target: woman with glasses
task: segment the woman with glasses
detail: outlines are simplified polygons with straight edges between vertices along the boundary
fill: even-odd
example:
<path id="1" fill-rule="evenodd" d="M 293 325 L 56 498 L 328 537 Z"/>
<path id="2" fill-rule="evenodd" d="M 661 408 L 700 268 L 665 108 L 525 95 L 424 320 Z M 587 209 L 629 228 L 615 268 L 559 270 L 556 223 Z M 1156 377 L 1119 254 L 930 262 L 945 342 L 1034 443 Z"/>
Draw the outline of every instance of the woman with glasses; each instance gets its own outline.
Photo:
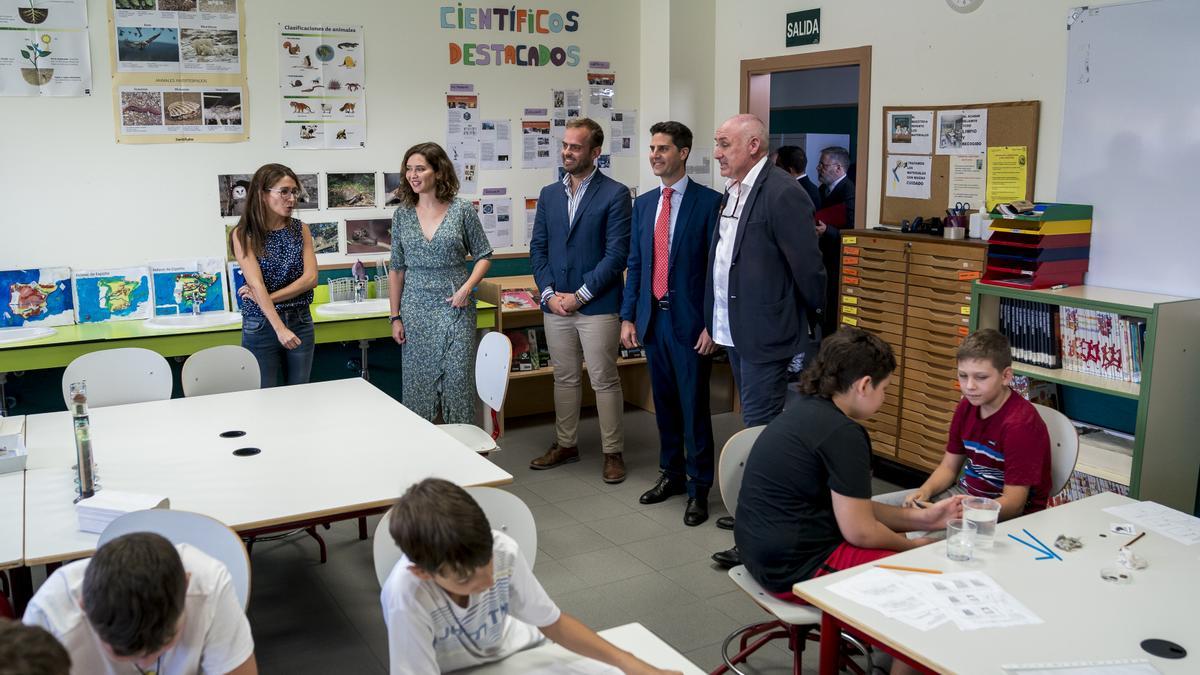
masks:
<path id="1" fill-rule="evenodd" d="M 238 292 L 243 300 L 242 346 L 253 353 L 259 365 L 262 388 L 276 386 L 281 373 L 287 385 L 307 383 L 309 379 L 315 343 L 313 326 L 309 308 L 318 276 L 312 238 L 308 226 L 291 215 L 301 193 L 297 176 L 290 168 L 279 164 L 267 164 L 258 169 L 251 180 L 244 212 L 232 233 L 233 250 L 247 282 Z"/>
<path id="2" fill-rule="evenodd" d="M 406 151 L 402 164 L 404 175 L 398 193 L 402 203 L 394 213 L 389 281 L 392 335 L 397 343 L 403 345 L 402 366 L 403 405 L 432 422 L 440 412 L 445 423 L 472 423 L 474 418 L 474 393 L 473 372 L 476 313 L 472 291 L 489 269 L 493 250 L 471 201 L 457 197 L 459 181 L 447 153 L 436 143 L 420 143 Z M 465 261 L 469 253 L 475 263 L 469 274 Z"/>

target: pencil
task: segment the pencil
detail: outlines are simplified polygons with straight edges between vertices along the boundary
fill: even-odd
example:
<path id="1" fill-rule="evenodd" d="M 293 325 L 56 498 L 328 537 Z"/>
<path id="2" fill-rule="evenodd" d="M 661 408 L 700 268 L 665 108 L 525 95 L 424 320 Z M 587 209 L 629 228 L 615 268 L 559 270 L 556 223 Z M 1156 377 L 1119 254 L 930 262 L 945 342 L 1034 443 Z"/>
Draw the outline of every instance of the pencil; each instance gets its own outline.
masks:
<path id="1" fill-rule="evenodd" d="M 876 564 L 875 566 L 879 568 L 901 571 L 915 572 L 933 574 L 942 574 L 942 571 L 933 569 L 898 566 L 883 564 Z"/>
<path id="2" fill-rule="evenodd" d="M 923 509 L 927 508 L 933 504 L 926 502 L 915 500 L 911 503 L 918 508 Z"/>
<path id="3" fill-rule="evenodd" d="M 1131 546 L 1139 540 L 1146 534 L 1145 530 L 1139 534 L 1123 546 L 1127 547 Z"/>

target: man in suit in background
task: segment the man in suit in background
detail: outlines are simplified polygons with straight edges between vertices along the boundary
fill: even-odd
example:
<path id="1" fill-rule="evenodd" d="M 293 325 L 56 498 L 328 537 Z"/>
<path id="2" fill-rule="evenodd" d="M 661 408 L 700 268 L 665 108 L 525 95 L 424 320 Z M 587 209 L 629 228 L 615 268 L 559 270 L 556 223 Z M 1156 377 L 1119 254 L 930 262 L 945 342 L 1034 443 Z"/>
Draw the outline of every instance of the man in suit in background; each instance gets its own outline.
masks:
<path id="1" fill-rule="evenodd" d="M 788 145 L 779 147 L 776 153 L 774 164 L 789 173 L 808 194 L 816 210 L 822 208 L 818 186 L 807 176 L 807 156 L 805 150 L 799 146 Z"/>
<path id="2" fill-rule="evenodd" d="M 582 390 L 582 364 L 586 361 L 598 411 L 604 460 L 603 481 L 616 484 L 626 479 L 623 458 L 623 396 L 616 363 L 620 333 L 619 315 L 623 272 L 628 254 L 631 211 L 628 188 L 597 171 L 595 164 L 603 146 L 604 136 L 600 125 L 587 117 L 568 121 L 562 143 L 563 180 L 541 189 L 530 246 L 530 261 L 541 296 L 547 342 L 554 365 L 555 441 L 547 452 L 531 462 L 531 469 L 542 470 L 579 460 L 577 440 Z"/>
<path id="3" fill-rule="evenodd" d="M 767 424 L 781 412 L 786 394 L 787 365 L 802 351 L 825 304 L 825 273 L 818 247 L 811 198 L 788 173 L 767 163 L 767 128 L 758 117 L 744 113 L 728 119 L 715 133 L 714 157 L 727 181 L 717 229 L 710 251 L 710 274 L 706 276 L 706 324 L 714 341 L 726 348 L 741 401 L 744 425 L 749 427 Z M 721 566 L 738 565 L 739 557 L 735 548 L 712 556 Z"/>
<path id="4" fill-rule="evenodd" d="M 708 518 L 708 495 L 714 479 L 714 444 L 709 404 L 710 356 L 716 349 L 704 324 L 704 291 L 710 241 L 716 224 L 721 194 L 688 179 L 684 167 L 693 143 L 693 133 L 680 122 L 668 121 L 651 126 L 650 166 L 662 185 L 639 196 L 634 204 L 627 274 L 621 312 L 621 343 L 627 348 L 645 345 L 660 440 L 660 476 L 654 486 L 640 497 L 641 504 L 657 504 L 676 494 L 688 494 L 683 521 L 689 526 L 699 525 Z"/>
<path id="5" fill-rule="evenodd" d="M 847 175 L 847 169 L 851 164 L 848 150 L 839 146 L 833 146 L 822 149 L 818 166 L 820 185 L 821 209 L 840 204 L 845 204 L 846 214 L 846 228 L 853 228 L 855 221 L 855 184 Z"/>

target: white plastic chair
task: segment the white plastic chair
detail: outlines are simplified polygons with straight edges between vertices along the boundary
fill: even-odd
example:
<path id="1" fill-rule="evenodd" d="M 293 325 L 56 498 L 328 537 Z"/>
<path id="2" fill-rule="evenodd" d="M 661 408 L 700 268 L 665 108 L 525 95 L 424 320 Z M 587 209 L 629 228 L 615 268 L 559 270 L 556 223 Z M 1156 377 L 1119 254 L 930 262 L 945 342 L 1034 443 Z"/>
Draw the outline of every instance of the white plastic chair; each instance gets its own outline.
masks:
<path id="1" fill-rule="evenodd" d="M 1055 409 L 1038 404 L 1033 404 L 1048 429 L 1051 446 L 1051 489 L 1048 497 L 1052 498 L 1058 495 L 1067 485 L 1076 465 L 1079 451 L 1079 439 L 1077 430 L 1068 417 Z"/>
<path id="2" fill-rule="evenodd" d="M 493 414 L 501 408 L 505 399 L 509 378 L 512 355 L 512 349 L 510 339 L 500 331 L 492 331 L 484 335 L 478 347 L 475 368 L 477 394 L 484 403 L 489 413 Z M 499 435 L 498 425 L 494 434 L 490 434 L 474 424 L 444 424 L 437 427 L 478 453 L 486 454 L 500 449 L 494 439 Z"/>
<path id="3" fill-rule="evenodd" d="M 488 519 L 491 529 L 503 532 L 514 539 L 531 569 L 535 564 L 537 550 L 537 533 L 536 524 L 529 508 L 519 497 L 501 489 L 488 487 L 464 488 L 479 505 Z M 392 538 L 388 530 L 391 513 L 390 509 L 383 516 L 377 525 L 373 540 L 374 564 L 378 582 L 382 586 L 403 554 Z"/>
<path id="4" fill-rule="evenodd" d="M 772 616 L 773 620 L 749 624 L 735 630 L 726 637 L 721 648 L 723 664 L 712 671 L 712 675 L 720 675 L 728 671 L 742 675 L 735 665 L 743 662 L 752 654 L 772 640 L 786 638 L 793 647 L 793 672 L 800 672 L 803 649 L 809 634 L 818 628 L 821 622 L 821 612 L 815 607 L 788 602 L 775 597 L 766 591 L 750 574 L 743 564 L 730 569 L 728 573 L 732 581 L 756 603 Z M 753 446 L 765 426 L 756 426 L 739 431 L 727 441 L 721 452 L 718 467 L 718 478 L 723 502 L 730 514 L 735 514 L 746 462 Z M 868 657 L 868 673 L 870 670 L 870 656 L 864 645 L 844 634 L 843 639 L 849 641 L 862 653 Z M 739 652 L 731 657 L 728 653 L 730 643 L 740 638 Z M 844 665 L 860 673 L 858 666 L 846 658 Z"/>
<path id="5" fill-rule="evenodd" d="M 151 532 L 161 535 L 175 545 L 188 544 L 223 563 L 230 573 L 233 586 L 244 612 L 248 604 L 251 578 L 249 557 L 239 535 L 226 525 L 208 516 L 191 512 L 162 509 L 154 509 L 127 513 L 113 520 L 100 535 L 97 548 L 120 536 L 136 532 Z"/>
<path id="6" fill-rule="evenodd" d="M 181 376 L 183 392 L 186 397 L 259 389 L 261 384 L 258 362 L 250 351 L 238 345 L 220 345 L 196 352 L 187 359 L 183 366 Z"/>
<path id="7" fill-rule="evenodd" d="M 62 389 L 64 404 L 70 407 L 70 384 L 86 380 L 89 408 L 171 399 L 173 380 L 171 369 L 165 358 L 153 351 L 141 348 L 116 348 L 87 353 L 76 358 L 65 369 L 62 380 Z"/>

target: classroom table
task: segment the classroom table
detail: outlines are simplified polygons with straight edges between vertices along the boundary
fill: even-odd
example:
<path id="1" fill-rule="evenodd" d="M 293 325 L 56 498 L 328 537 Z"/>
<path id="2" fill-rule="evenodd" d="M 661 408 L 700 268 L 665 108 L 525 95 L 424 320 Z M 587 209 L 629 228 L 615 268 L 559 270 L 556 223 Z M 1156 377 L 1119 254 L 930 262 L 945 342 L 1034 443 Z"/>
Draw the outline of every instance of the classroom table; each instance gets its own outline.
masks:
<path id="1" fill-rule="evenodd" d="M 434 475 L 464 486 L 505 484 L 513 477 L 359 377 L 300 385 L 98 408 L 89 411 L 98 481 L 103 488 L 168 496 L 172 509 L 199 512 L 218 519 L 246 536 L 383 512 L 413 482 Z M 88 557 L 94 550 L 98 536 L 78 531 L 73 502 L 74 450 L 71 424 L 67 412 L 27 416 L 26 439 L 30 462 L 26 472 L 24 564 L 30 566 Z M 240 448 L 258 448 L 262 452 L 249 456 L 233 455 Z M 220 433 L 242 430 L 244 436 L 222 439 Z"/>
<path id="2" fill-rule="evenodd" d="M 1111 524 L 1124 520 L 1102 509 L 1136 501 L 1109 492 L 998 524 L 992 551 L 976 549 L 974 560 L 961 563 L 947 559 L 943 541 L 894 555 L 880 563 L 955 572 L 983 571 L 1045 622 L 1041 624 L 963 631 L 950 622 L 924 632 L 828 591 L 828 586 L 870 569 L 866 565 L 795 584 L 794 593 L 823 611 L 820 673 L 836 673 L 838 630 L 845 629 L 899 653 L 923 667 L 938 673 L 1003 673 L 1002 664 L 1085 662 L 1124 659 L 1146 659 L 1164 674 L 1200 672 L 1200 632 L 1196 627 L 1195 613 L 1200 604 L 1200 545 L 1186 546 L 1150 530 L 1132 549 L 1149 561 L 1148 569 L 1131 572 L 1133 582 L 1119 586 L 1100 579 L 1100 568 L 1115 567 L 1118 547 L 1131 538 L 1109 532 Z M 1081 538 L 1084 548 L 1071 552 L 1055 550 L 1063 560 L 1037 560 L 1038 553 L 1006 537 L 1009 532 L 1028 540 L 1021 530 L 1027 529 L 1049 547 L 1060 533 Z M 1142 639 L 1161 638 L 1180 644 L 1190 653 L 1182 660 L 1172 660 L 1151 656 L 1139 647 Z"/>
<path id="3" fill-rule="evenodd" d="M 476 675 L 548 675 L 560 673 L 618 672 L 602 670 L 605 666 L 597 662 L 591 662 L 550 641 L 536 648 L 520 652 L 500 661 L 464 670 L 458 672 Z M 687 675 L 704 675 L 702 671 L 673 648 L 639 623 L 631 623 L 598 632 L 607 640 L 658 668 L 678 670 Z M 587 667 L 594 666 L 596 671 Z"/>
<path id="4" fill-rule="evenodd" d="M 24 492 L 24 472 L 18 471 L 0 475 L 0 571 L 20 566 L 23 562 Z"/>

